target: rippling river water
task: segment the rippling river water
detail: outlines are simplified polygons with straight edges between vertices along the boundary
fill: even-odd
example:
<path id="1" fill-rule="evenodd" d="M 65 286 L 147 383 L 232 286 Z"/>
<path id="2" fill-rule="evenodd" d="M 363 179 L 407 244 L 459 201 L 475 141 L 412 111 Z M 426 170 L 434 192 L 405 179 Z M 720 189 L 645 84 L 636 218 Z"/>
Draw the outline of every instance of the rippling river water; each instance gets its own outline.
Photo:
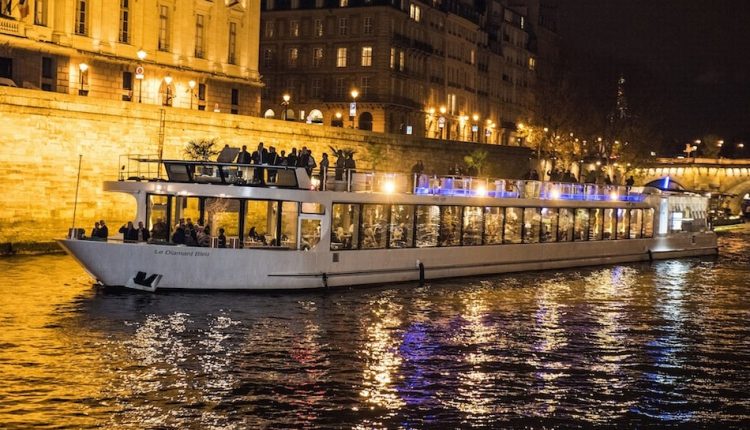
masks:
<path id="1" fill-rule="evenodd" d="M 721 257 L 683 260 L 431 282 L 427 286 L 404 285 L 296 294 L 115 292 L 96 288 L 70 257 L 60 256 L 0 259 L 0 428 L 89 427 L 122 428 L 389 428 L 657 426 L 700 427 L 750 427 L 750 234 L 729 232 L 720 237 Z"/>

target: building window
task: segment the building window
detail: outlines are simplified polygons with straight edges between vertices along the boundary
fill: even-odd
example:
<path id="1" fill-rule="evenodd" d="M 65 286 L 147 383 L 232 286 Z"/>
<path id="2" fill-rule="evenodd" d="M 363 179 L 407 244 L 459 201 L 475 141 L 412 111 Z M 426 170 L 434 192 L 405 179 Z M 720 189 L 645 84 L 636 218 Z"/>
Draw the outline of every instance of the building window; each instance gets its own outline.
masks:
<path id="1" fill-rule="evenodd" d="M 399 66 L 398 70 L 400 71 L 404 71 L 405 67 L 405 53 L 402 49 L 400 52 L 399 50 Z"/>
<path id="2" fill-rule="evenodd" d="M 363 33 L 367 35 L 373 34 L 372 33 L 373 29 L 372 22 L 372 18 L 370 17 L 365 17 L 363 21 Z"/>
<path id="3" fill-rule="evenodd" d="M 317 19 L 314 22 L 314 33 L 316 37 L 322 37 L 324 34 L 323 20 Z"/>
<path id="4" fill-rule="evenodd" d="M 47 26 L 47 0 L 35 0 L 34 5 L 34 25 Z"/>
<path id="5" fill-rule="evenodd" d="M 532 57 L 529 57 L 528 62 L 528 66 L 529 70 L 534 71 L 536 67 L 536 59 Z"/>
<path id="6" fill-rule="evenodd" d="M 390 55 L 389 66 L 391 69 L 395 69 L 396 61 L 396 49 L 394 48 L 390 48 Z"/>
<path id="7" fill-rule="evenodd" d="M 347 87 L 345 78 L 336 78 L 336 95 L 339 99 L 343 99 L 345 95 L 347 92 Z"/>
<path id="8" fill-rule="evenodd" d="M 87 35 L 87 20 L 88 4 L 88 0 L 76 0 L 76 12 L 75 33 L 79 35 Z"/>
<path id="9" fill-rule="evenodd" d="M 361 79 L 361 83 L 360 88 L 361 96 L 366 96 L 369 94 L 370 82 L 370 77 L 362 77 Z"/>
<path id="10" fill-rule="evenodd" d="M 235 88 L 232 88 L 231 91 L 231 113 L 234 114 L 238 114 L 239 98 L 239 90 Z"/>
<path id="11" fill-rule="evenodd" d="M 122 101 L 132 101 L 133 81 L 133 76 L 132 72 L 128 71 L 122 71 L 122 90 L 125 92 L 122 95 Z"/>
<path id="12" fill-rule="evenodd" d="M 197 94 L 198 101 L 198 110 L 202 110 L 201 111 L 205 110 L 206 102 L 206 92 L 207 94 L 206 84 L 202 83 L 198 83 L 198 96 Z"/>
<path id="13" fill-rule="evenodd" d="M 274 34 L 274 24 L 273 20 L 270 20 L 265 22 L 265 37 L 268 38 L 273 38 Z"/>
<path id="14" fill-rule="evenodd" d="M 290 48 L 289 51 L 288 62 L 288 66 L 291 67 L 295 67 L 297 66 L 298 56 L 298 48 Z"/>
<path id="15" fill-rule="evenodd" d="M 53 61 L 52 57 L 42 57 L 42 78 L 47 79 L 54 79 L 54 75 L 53 70 L 54 70 Z"/>
<path id="16" fill-rule="evenodd" d="M 198 14 L 196 16 L 195 39 L 195 58 L 204 58 L 204 15 Z"/>
<path id="17" fill-rule="evenodd" d="M 129 0 L 120 0 L 120 9 L 119 32 L 119 42 L 124 43 L 129 43 L 129 28 Z"/>
<path id="18" fill-rule="evenodd" d="M 421 18 L 421 8 L 418 6 L 412 3 L 410 6 L 410 18 L 416 22 L 420 22 Z"/>
<path id="19" fill-rule="evenodd" d="M 313 98 L 320 98 L 321 81 L 322 80 L 318 78 L 314 78 L 311 82 L 311 86 L 310 97 Z"/>
<path id="20" fill-rule="evenodd" d="M 336 67 L 342 68 L 347 66 L 347 48 L 343 47 L 339 47 L 341 48 L 337 48 L 337 56 Z"/>
<path id="21" fill-rule="evenodd" d="M 159 27 L 158 50 L 163 51 L 168 51 L 169 47 L 169 10 L 168 6 L 160 5 L 159 8 L 160 12 L 159 19 Z"/>
<path id="22" fill-rule="evenodd" d="M 265 49 L 263 55 L 263 65 L 267 67 L 269 67 L 273 65 L 273 51 L 270 49 Z"/>
<path id="23" fill-rule="evenodd" d="M 323 52 L 324 54 L 323 48 L 313 48 L 313 53 L 312 66 L 314 67 L 318 67 L 322 66 L 323 62 Z"/>
<path id="24" fill-rule="evenodd" d="M 290 28 L 289 26 L 290 33 L 290 37 L 299 37 L 299 21 L 293 20 L 294 21 L 290 21 Z"/>
<path id="25" fill-rule="evenodd" d="M 348 5 L 348 0 L 339 0 L 339 7 L 347 7 Z"/>
<path id="26" fill-rule="evenodd" d="M 228 64 L 236 64 L 236 46 L 237 28 L 237 24 L 234 22 L 229 22 L 229 31 L 228 54 Z"/>
<path id="27" fill-rule="evenodd" d="M 338 25 L 339 23 L 339 35 L 347 35 L 348 33 L 348 18 L 339 18 Z"/>
<path id="28" fill-rule="evenodd" d="M 362 47 L 361 54 L 361 66 L 364 67 L 368 67 L 372 66 L 372 47 L 366 46 Z"/>

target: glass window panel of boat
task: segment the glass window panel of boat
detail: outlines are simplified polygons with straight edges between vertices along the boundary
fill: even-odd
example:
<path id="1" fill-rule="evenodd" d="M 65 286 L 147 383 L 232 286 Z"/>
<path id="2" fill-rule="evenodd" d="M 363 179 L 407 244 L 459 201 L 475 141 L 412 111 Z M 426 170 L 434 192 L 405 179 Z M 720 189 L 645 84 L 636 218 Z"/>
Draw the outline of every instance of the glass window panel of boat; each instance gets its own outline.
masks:
<path id="1" fill-rule="evenodd" d="M 301 250 L 311 250 L 315 248 L 320 241 L 321 233 L 321 224 L 319 219 L 302 219 L 300 223 L 301 233 Z"/>
<path id="2" fill-rule="evenodd" d="M 301 202 L 301 212 L 307 214 L 321 214 L 321 215 L 325 213 L 325 208 L 323 204 L 315 202 Z"/>
<path id="3" fill-rule="evenodd" d="M 503 243 L 507 243 L 514 244 L 521 243 L 523 208 L 509 207 L 505 209 L 505 215 L 504 234 Z"/>
<path id="4" fill-rule="evenodd" d="M 648 209 L 644 209 L 643 214 L 643 238 L 652 238 L 654 234 L 654 209 L 650 208 Z"/>
<path id="5" fill-rule="evenodd" d="M 603 216 L 603 208 L 595 208 L 590 210 L 589 221 L 589 240 L 602 240 Z"/>
<path id="6" fill-rule="evenodd" d="M 206 220 L 207 226 L 210 226 L 210 231 L 212 236 L 218 236 L 219 229 L 222 228 L 225 230 L 225 235 L 228 239 L 232 237 L 239 237 L 239 217 L 240 201 L 235 199 L 221 198 L 206 198 L 205 203 Z"/>
<path id="7" fill-rule="evenodd" d="M 297 233 L 298 211 L 299 202 L 283 201 L 281 207 L 281 246 L 293 249 L 297 249 Z"/>
<path id="8" fill-rule="evenodd" d="M 629 237 L 632 239 L 636 239 L 641 238 L 642 220 L 643 213 L 641 209 L 630 209 L 630 216 Z"/>
<path id="9" fill-rule="evenodd" d="M 440 210 L 439 206 L 433 205 L 428 206 L 417 206 L 416 215 L 417 230 L 416 245 L 418 247 L 433 247 L 438 245 L 438 236 L 440 220 Z"/>
<path id="10" fill-rule="evenodd" d="M 200 208 L 200 198 L 196 197 L 174 196 L 174 203 L 172 213 L 173 220 L 172 225 L 175 226 L 179 224 L 179 220 L 184 220 L 185 222 L 199 223 L 201 217 Z"/>
<path id="11" fill-rule="evenodd" d="M 273 245 L 277 245 L 277 219 L 276 214 L 278 210 L 278 202 L 274 201 L 260 200 L 248 200 L 246 204 L 244 228 L 245 240 L 246 246 Z"/>
<path id="12" fill-rule="evenodd" d="M 360 207 L 358 204 L 333 204 L 332 212 L 331 231 L 331 250 L 348 249 L 356 249 L 358 242 L 358 230 Z"/>
<path id="13" fill-rule="evenodd" d="M 607 208 L 603 210 L 603 234 L 602 239 L 606 240 L 615 239 L 615 224 L 616 220 L 615 213 L 615 209 L 611 208 Z"/>
<path id="14" fill-rule="evenodd" d="M 558 212 L 556 208 L 541 208 L 541 236 L 540 238 L 541 242 L 557 242 L 557 234 Z"/>
<path id="15" fill-rule="evenodd" d="M 540 208 L 524 208 L 524 216 L 523 243 L 538 243 L 540 240 L 541 218 L 541 212 Z"/>
<path id="16" fill-rule="evenodd" d="M 502 242 L 503 225 L 504 217 L 504 208 L 500 207 L 484 207 L 484 244 L 488 245 L 495 244 L 501 244 Z"/>
<path id="17" fill-rule="evenodd" d="M 414 205 L 391 205 L 390 232 L 389 230 L 390 239 L 389 248 L 403 248 L 412 247 L 414 234 L 413 230 L 414 210 Z"/>
<path id="18" fill-rule="evenodd" d="M 584 241 L 588 239 L 588 235 L 589 213 L 587 208 L 577 208 L 574 219 L 575 228 L 574 230 L 575 234 L 574 239 L 576 241 Z"/>
<path id="19" fill-rule="evenodd" d="M 572 241 L 574 236 L 574 210 L 569 208 L 559 208 L 559 220 L 558 241 L 563 242 Z"/>
<path id="20" fill-rule="evenodd" d="M 483 207 L 465 207 L 463 210 L 463 245 L 471 246 L 476 245 L 482 245 L 483 214 Z"/>
<path id="21" fill-rule="evenodd" d="M 148 221 L 147 228 L 152 229 L 155 224 L 159 221 L 163 222 L 166 227 L 169 197 L 170 196 L 160 195 L 149 195 L 148 206 Z"/>
<path id="22" fill-rule="evenodd" d="M 362 238 L 361 249 L 380 249 L 386 247 L 387 213 L 387 206 L 382 204 L 362 204 L 362 223 L 360 227 L 362 232 Z"/>
<path id="23" fill-rule="evenodd" d="M 440 246 L 455 246 L 460 245 L 461 241 L 460 235 L 461 221 L 461 206 L 441 206 L 440 211 L 441 216 L 440 221 Z"/>
<path id="24" fill-rule="evenodd" d="M 628 239 L 629 214 L 629 210 L 622 208 L 617 208 L 616 210 L 617 224 L 616 239 Z"/>

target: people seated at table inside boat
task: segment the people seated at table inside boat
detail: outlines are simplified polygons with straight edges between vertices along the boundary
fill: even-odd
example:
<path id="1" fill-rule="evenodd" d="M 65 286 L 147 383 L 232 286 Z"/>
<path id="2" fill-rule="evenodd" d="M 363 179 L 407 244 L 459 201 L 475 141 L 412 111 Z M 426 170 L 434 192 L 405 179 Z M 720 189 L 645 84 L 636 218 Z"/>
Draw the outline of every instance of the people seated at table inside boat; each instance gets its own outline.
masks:
<path id="1" fill-rule="evenodd" d="M 211 239 L 210 228 L 208 225 L 197 231 L 197 241 L 199 247 L 210 247 L 211 243 Z"/>
<path id="2" fill-rule="evenodd" d="M 252 226 L 249 231 L 247 237 L 249 242 L 257 244 L 267 245 L 265 235 L 261 234 L 258 233 L 256 227 Z"/>
<path id="3" fill-rule="evenodd" d="M 226 248 L 227 241 L 224 228 L 220 228 L 219 230 L 218 243 L 218 248 Z"/>
<path id="4" fill-rule="evenodd" d="M 185 244 L 185 239 L 186 233 L 184 219 L 180 219 L 178 223 L 172 236 L 172 243 L 179 245 L 181 244 Z"/>
<path id="5" fill-rule="evenodd" d="M 403 222 L 394 228 L 391 234 L 391 242 L 390 246 L 394 248 L 402 248 L 407 246 L 408 234 L 408 229 Z"/>
<path id="6" fill-rule="evenodd" d="M 90 239 L 94 240 L 98 240 L 99 238 L 100 223 L 98 222 L 99 221 L 95 222 L 95 225 L 91 232 L 90 237 Z"/>
<path id="7" fill-rule="evenodd" d="M 105 223 L 104 220 L 100 220 L 97 224 L 96 222 L 91 234 L 91 239 L 94 240 L 106 241 L 108 237 L 108 228 Z"/>

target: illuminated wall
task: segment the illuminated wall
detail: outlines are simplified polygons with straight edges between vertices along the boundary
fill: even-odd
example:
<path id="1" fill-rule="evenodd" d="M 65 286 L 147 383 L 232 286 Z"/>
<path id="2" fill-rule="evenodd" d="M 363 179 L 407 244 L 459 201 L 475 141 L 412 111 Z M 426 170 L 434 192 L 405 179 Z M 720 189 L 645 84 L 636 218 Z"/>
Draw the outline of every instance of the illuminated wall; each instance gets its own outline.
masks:
<path id="1" fill-rule="evenodd" d="M 259 141 L 287 151 L 294 147 L 309 146 L 318 162 L 323 152 L 331 153 L 330 146 L 356 149 L 357 167 L 369 167 L 367 156 L 377 154 L 385 160 L 379 168 L 391 171 L 409 171 L 417 160 L 423 160 L 426 172 L 444 174 L 455 164 L 461 164 L 464 156 L 477 148 L 476 144 L 439 142 L 316 125 L 310 125 L 221 113 L 205 112 L 88 98 L 58 93 L 0 87 L 0 150 L 3 155 L 0 168 L 3 173 L 3 203 L 0 207 L 0 244 L 50 241 L 64 236 L 72 222 L 78 155 L 83 154 L 76 224 L 89 230 L 95 221 L 102 218 L 107 220 L 112 233 L 133 216 L 135 208 L 131 197 L 102 192 L 102 181 L 118 179 L 119 155 L 128 153 L 155 154 L 158 146 L 161 112 L 165 112 L 164 131 L 164 158 L 182 158 L 185 144 L 189 139 L 218 137 L 221 145 L 256 147 Z M 527 170 L 529 153 L 525 148 L 486 145 L 489 156 L 487 174 L 517 178 Z"/>

